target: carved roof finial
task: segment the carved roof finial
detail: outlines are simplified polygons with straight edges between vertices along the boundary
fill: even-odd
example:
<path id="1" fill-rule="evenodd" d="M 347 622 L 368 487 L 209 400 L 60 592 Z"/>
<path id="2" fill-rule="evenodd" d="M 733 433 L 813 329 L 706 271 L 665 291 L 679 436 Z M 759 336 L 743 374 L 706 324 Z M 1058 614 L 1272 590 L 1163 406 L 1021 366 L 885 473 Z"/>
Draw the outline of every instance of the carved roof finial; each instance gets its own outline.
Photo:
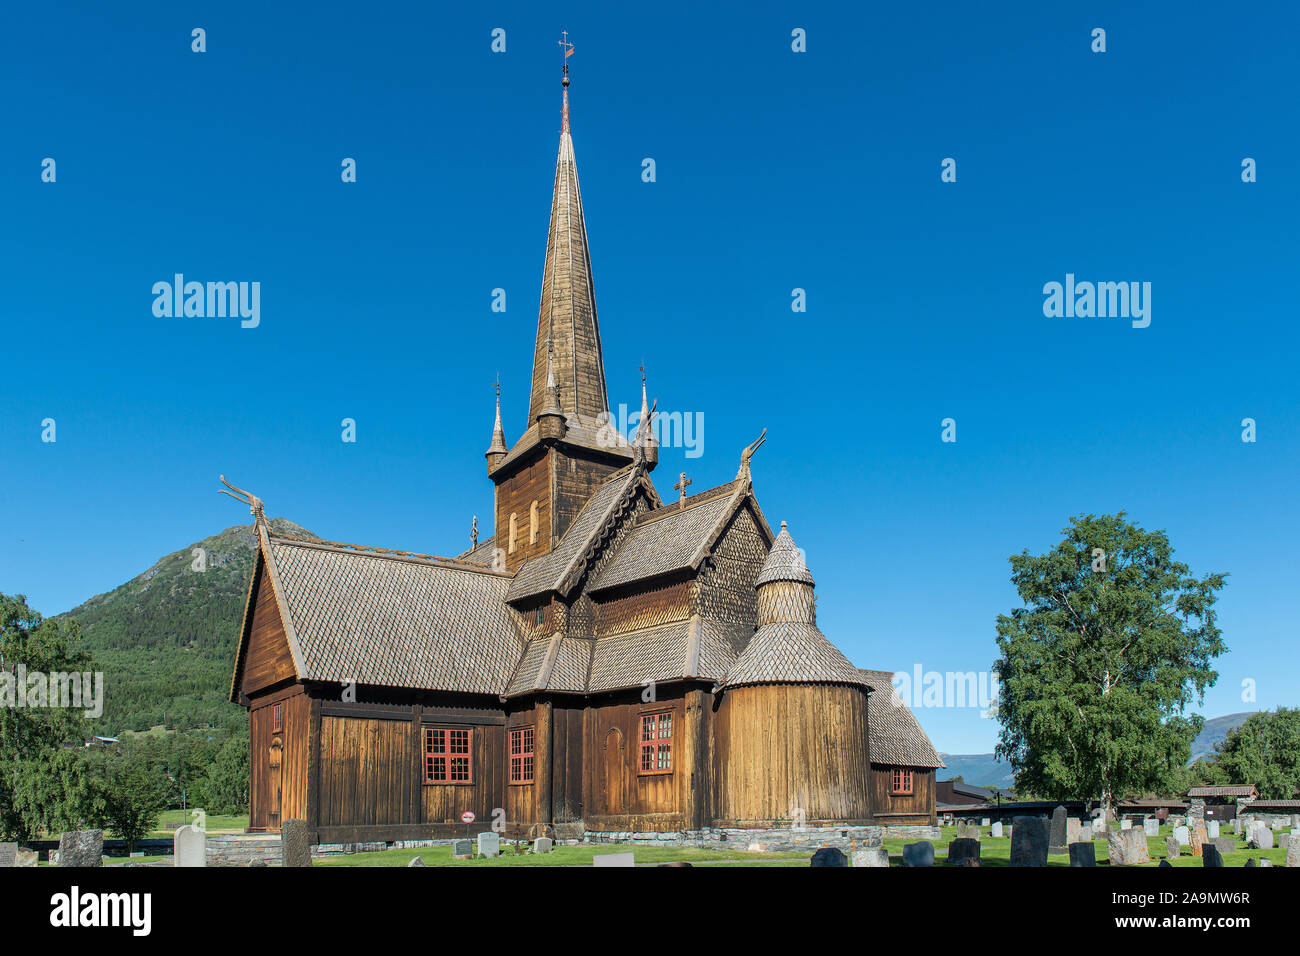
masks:
<path id="1" fill-rule="evenodd" d="M 219 480 L 231 491 L 219 490 L 219 493 L 224 494 L 248 505 L 250 509 L 250 515 L 254 518 L 254 522 L 265 522 L 264 505 L 261 499 L 250 492 L 241 489 L 226 481 L 223 475 L 219 475 Z"/>
<path id="2" fill-rule="evenodd" d="M 750 461 L 753 455 L 765 441 L 766 431 L 764 427 L 759 437 L 742 451 L 740 466 L 736 476 L 737 480 L 745 479 L 748 480 L 750 476 Z"/>

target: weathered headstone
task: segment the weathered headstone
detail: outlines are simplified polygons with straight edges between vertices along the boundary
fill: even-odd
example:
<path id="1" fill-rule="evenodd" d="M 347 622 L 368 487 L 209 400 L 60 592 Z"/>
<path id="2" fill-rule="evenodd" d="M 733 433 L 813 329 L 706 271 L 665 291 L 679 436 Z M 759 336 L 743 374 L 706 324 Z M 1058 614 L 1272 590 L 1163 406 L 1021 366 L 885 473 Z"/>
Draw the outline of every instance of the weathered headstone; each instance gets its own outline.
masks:
<path id="1" fill-rule="evenodd" d="M 1067 845 L 1067 810 L 1059 805 L 1052 811 L 1049 838 L 1049 853 L 1056 854 L 1063 854 L 1068 852 Z"/>
<path id="2" fill-rule="evenodd" d="M 1003 837 L 1003 825 L 1001 821 L 998 821 L 991 824 L 990 831 L 991 838 L 999 838 Z"/>
<path id="3" fill-rule="evenodd" d="M 1126 830 L 1131 829 L 1132 825 L 1132 820 L 1126 817 L 1120 821 L 1120 830 Z"/>
<path id="4" fill-rule="evenodd" d="M 1151 862 L 1146 837 L 1144 830 L 1131 828 L 1126 830 L 1113 831 L 1108 834 L 1108 854 L 1111 865 L 1136 865 Z"/>
<path id="5" fill-rule="evenodd" d="M 989 817 L 985 817 L 981 819 L 980 827 L 988 827 L 991 825 L 991 821 Z"/>
<path id="6" fill-rule="evenodd" d="M 282 822 L 281 835 L 282 867 L 312 867 L 310 843 L 306 821 L 298 819 L 289 819 Z"/>
<path id="7" fill-rule="evenodd" d="M 1166 836 L 1167 858 L 1172 859 L 1177 859 L 1180 854 L 1180 844 L 1174 836 Z"/>
<path id="8" fill-rule="evenodd" d="M 548 837 L 539 837 L 534 841 L 533 848 L 533 852 L 540 854 L 551 853 L 553 849 L 553 840 Z"/>
<path id="9" fill-rule="evenodd" d="M 1300 867 L 1300 838 L 1293 832 L 1292 837 L 1288 844 L 1286 855 L 1286 866 L 1290 868 Z"/>
<path id="10" fill-rule="evenodd" d="M 852 867 L 886 867 L 890 866 L 888 853 L 884 846 L 878 847 L 868 847 L 852 851 L 851 856 Z"/>
<path id="11" fill-rule="evenodd" d="M 934 844 L 929 841 L 912 842 L 903 846 L 903 862 L 906 867 L 929 867 L 934 865 Z"/>
<path id="12" fill-rule="evenodd" d="M 967 838 L 954 840 L 949 843 L 947 861 L 949 866 L 980 866 L 981 845 L 978 839 Z"/>
<path id="13" fill-rule="evenodd" d="M 30 850 L 19 850 L 16 855 L 15 867 L 38 867 L 38 851 Z"/>
<path id="14" fill-rule="evenodd" d="M 477 834 L 477 843 L 478 855 L 485 857 L 496 857 L 500 855 L 500 841 L 499 834 L 494 831 L 484 831 Z"/>
<path id="15" fill-rule="evenodd" d="M 956 839 L 962 839 L 966 838 L 967 824 L 964 820 L 958 822 L 956 829 Z"/>
<path id="16" fill-rule="evenodd" d="M 634 853 L 623 853 L 601 854 L 594 856 L 593 861 L 593 866 L 598 867 L 635 867 L 635 862 Z"/>
<path id="17" fill-rule="evenodd" d="M 980 827 L 972 825 L 967 828 L 966 838 L 977 841 L 982 840 L 982 832 Z"/>
<path id="18" fill-rule="evenodd" d="M 1190 846 L 1190 832 L 1187 826 L 1175 826 L 1172 831 L 1172 835 L 1177 842 L 1182 846 Z"/>
<path id="19" fill-rule="evenodd" d="M 1201 848 L 1201 852 L 1204 867 L 1223 867 L 1224 863 L 1223 858 L 1215 844 L 1211 842 L 1207 842 Z"/>
<path id="20" fill-rule="evenodd" d="M 1046 866 L 1048 850 L 1048 835 L 1046 822 L 1038 817 L 1014 817 L 1009 866 Z"/>
<path id="21" fill-rule="evenodd" d="M 1091 825 L 1081 825 L 1078 838 L 1078 842 L 1090 842 L 1094 839 L 1093 830 Z"/>
<path id="22" fill-rule="evenodd" d="M 1259 867 L 1272 867 L 1273 865 L 1272 861 L 1267 858 L 1261 858 L 1259 862 Z"/>
<path id="23" fill-rule="evenodd" d="M 1208 840 L 1207 831 L 1203 824 L 1198 824 L 1192 830 L 1190 835 L 1192 851 L 1193 856 L 1201 856 L 1203 847 Z"/>
<path id="24" fill-rule="evenodd" d="M 426 867 L 427 865 L 421 856 L 417 855 L 410 860 L 407 864 L 408 868 L 413 867 Z"/>
<path id="25" fill-rule="evenodd" d="M 1263 850 L 1272 849 L 1274 845 L 1273 833 L 1272 830 L 1264 826 L 1258 826 L 1252 830 L 1248 846 L 1253 849 L 1259 849 Z"/>
<path id="26" fill-rule="evenodd" d="M 1210 839 L 1214 839 L 1220 837 L 1220 822 L 1216 820 L 1211 820 L 1207 822 L 1207 833 Z"/>
<path id="27" fill-rule="evenodd" d="M 1231 836 L 1222 836 L 1209 839 L 1208 843 L 1215 845 L 1221 855 L 1225 856 L 1236 850 L 1236 842 Z"/>
<path id="28" fill-rule="evenodd" d="M 1078 818 L 1070 817 L 1066 821 L 1066 837 L 1067 845 L 1072 843 L 1081 842 L 1082 823 Z"/>
<path id="29" fill-rule="evenodd" d="M 173 865 L 177 867 L 206 867 L 206 835 L 204 831 L 193 825 L 186 825 L 176 829 L 174 835 L 174 844 Z"/>
<path id="30" fill-rule="evenodd" d="M 0 867 L 7 868 L 15 867 L 17 862 L 18 844 L 14 842 L 12 843 L 0 843 Z"/>
<path id="31" fill-rule="evenodd" d="M 59 846 L 59 867 L 102 867 L 103 843 L 103 830 L 81 830 L 66 832 L 61 835 Z"/>
<path id="32" fill-rule="evenodd" d="M 1157 836 L 1159 833 L 1159 821 L 1152 817 L 1146 817 L 1143 821 L 1143 825 L 1144 833 L 1148 836 Z"/>
<path id="33" fill-rule="evenodd" d="M 1090 842 L 1077 842 L 1069 844 L 1070 867 L 1096 867 L 1094 843 Z"/>
<path id="34" fill-rule="evenodd" d="M 813 855 L 810 862 L 810 867 L 847 867 L 849 863 L 847 858 L 841 850 L 833 847 L 821 847 Z"/>

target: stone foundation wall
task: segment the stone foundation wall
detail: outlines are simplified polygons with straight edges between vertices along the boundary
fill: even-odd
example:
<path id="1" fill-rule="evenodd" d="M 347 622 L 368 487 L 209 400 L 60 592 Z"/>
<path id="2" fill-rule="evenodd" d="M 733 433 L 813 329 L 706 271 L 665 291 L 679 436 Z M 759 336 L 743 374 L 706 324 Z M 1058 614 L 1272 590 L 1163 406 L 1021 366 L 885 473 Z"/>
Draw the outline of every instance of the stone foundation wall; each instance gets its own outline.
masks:
<path id="1" fill-rule="evenodd" d="M 884 826 L 780 828 L 766 829 L 711 828 L 675 832 L 585 831 L 585 842 L 601 844 L 631 844 L 777 852 L 814 850 L 825 845 L 845 850 L 855 847 L 880 846 L 884 838 L 899 838 L 917 840 L 937 840 L 941 839 L 939 827 L 927 826 Z M 568 844 L 583 842 L 575 839 L 562 841 Z"/>
<path id="2" fill-rule="evenodd" d="M 282 860 L 281 840 L 278 834 L 208 834 L 205 843 L 205 860 L 208 867 L 246 867 L 255 862 L 278 866 Z"/>

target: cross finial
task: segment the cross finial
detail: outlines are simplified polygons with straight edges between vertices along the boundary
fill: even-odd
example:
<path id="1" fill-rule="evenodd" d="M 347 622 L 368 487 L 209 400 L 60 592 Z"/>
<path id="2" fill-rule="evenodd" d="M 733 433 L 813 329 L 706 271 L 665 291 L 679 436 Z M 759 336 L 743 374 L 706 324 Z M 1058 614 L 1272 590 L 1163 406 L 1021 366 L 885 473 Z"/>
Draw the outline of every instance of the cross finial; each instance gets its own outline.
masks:
<path id="1" fill-rule="evenodd" d="M 495 384 L 495 390 L 497 398 L 499 399 L 501 387 L 499 377 L 499 370 L 496 375 Z"/>
<path id="2" fill-rule="evenodd" d="M 679 501 L 684 502 L 687 496 L 686 487 L 693 483 L 693 479 L 689 479 L 684 471 L 679 474 L 679 482 L 674 484 L 673 488 L 680 491 L 680 496 Z"/>

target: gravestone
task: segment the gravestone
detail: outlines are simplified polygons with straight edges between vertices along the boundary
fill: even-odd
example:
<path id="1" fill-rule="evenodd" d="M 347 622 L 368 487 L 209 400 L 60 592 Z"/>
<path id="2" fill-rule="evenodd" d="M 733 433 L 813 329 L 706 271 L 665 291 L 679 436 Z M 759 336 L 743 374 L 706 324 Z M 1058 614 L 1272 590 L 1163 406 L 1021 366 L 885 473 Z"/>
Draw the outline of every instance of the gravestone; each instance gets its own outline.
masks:
<path id="1" fill-rule="evenodd" d="M 417 855 L 410 860 L 407 864 L 408 868 L 413 867 L 426 867 L 427 865 L 421 856 Z"/>
<path id="2" fill-rule="evenodd" d="M 15 865 L 17 867 L 36 867 L 38 864 L 38 851 L 30 850 L 17 850 Z"/>
<path id="3" fill-rule="evenodd" d="M 173 865 L 177 867 L 206 867 L 206 836 L 204 831 L 193 825 L 186 825 L 176 829 L 174 835 L 174 846 Z"/>
<path id="4" fill-rule="evenodd" d="M 81 830 L 62 833 L 60 838 L 58 867 L 102 867 L 103 843 L 103 830 Z"/>
<path id="5" fill-rule="evenodd" d="M 1067 845 L 1074 843 L 1081 842 L 1082 823 L 1078 818 L 1071 817 L 1066 820 L 1066 837 Z"/>
<path id="6" fill-rule="evenodd" d="M 1132 820 L 1127 817 L 1120 821 L 1120 830 L 1129 830 L 1132 826 Z"/>
<path id="7" fill-rule="evenodd" d="M 1127 830 L 1113 831 L 1108 835 L 1108 854 L 1111 865 L 1129 866 L 1151 862 L 1146 837 L 1144 830 L 1131 828 Z"/>
<path id="8" fill-rule="evenodd" d="M 967 828 L 966 838 L 977 841 L 982 840 L 982 832 L 980 827 L 979 827 L 973 825 Z"/>
<path id="9" fill-rule="evenodd" d="M 999 838 L 1003 837 L 1003 825 L 1001 821 L 998 821 L 991 824 L 990 831 L 991 829 L 991 837 L 995 838 Z"/>
<path id="10" fill-rule="evenodd" d="M 822 847 L 813 854 L 810 863 L 810 867 L 845 867 L 849 865 L 848 860 L 844 853 L 835 847 Z"/>
<path id="11" fill-rule="evenodd" d="M 477 834 L 477 841 L 478 855 L 485 857 L 496 857 L 500 855 L 500 841 L 499 834 L 494 831 L 485 831 Z"/>
<path id="12" fill-rule="evenodd" d="M 1004 836 L 1009 840 L 1013 839 L 1013 835 L 1014 827 L 1012 824 L 1005 825 Z"/>
<path id="13" fill-rule="evenodd" d="M 1273 865 L 1271 860 L 1266 858 L 1261 858 L 1259 862 L 1259 867 L 1272 867 Z"/>
<path id="14" fill-rule="evenodd" d="M 1030 867 L 1047 866 L 1048 836 L 1046 820 L 1036 817 L 1014 817 L 1009 865 Z"/>
<path id="15" fill-rule="evenodd" d="M 551 838 L 547 837 L 539 837 L 534 841 L 533 848 L 533 852 L 538 854 L 551 853 L 553 849 L 553 842 Z"/>
<path id="16" fill-rule="evenodd" d="M 884 846 L 871 847 L 855 850 L 851 853 L 852 867 L 886 867 L 890 866 L 888 853 Z"/>
<path id="17" fill-rule="evenodd" d="M 1202 850 L 1207 840 L 1206 830 L 1203 825 L 1198 824 L 1192 830 L 1190 835 L 1192 855 L 1198 857 L 1202 856 Z"/>
<path id="18" fill-rule="evenodd" d="M 1161 868 L 1172 868 L 1171 864 L 1166 860 L 1161 860 L 1158 865 Z"/>
<path id="19" fill-rule="evenodd" d="M 1224 863 L 1223 858 L 1215 844 L 1211 842 L 1207 842 L 1201 848 L 1201 852 L 1204 867 L 1223 867 Z"/>
<path id="20" fill-rule="evenodd" d="M 1180 845 L 1174 836 L 1166 837 L 1167 855 L 1168 859 L 1177 859 L 1180 854 Z"/>
<path id="21" fill-rule="evenodd" d="M 1190 833 L 1188 827 L 1184 825 L 1174 827 L 1172 833 L 1173 838 L 1182 846 L 1190 846 Z"/>
<path id="22" fill-rule="evenodd" d="M 963 820 L 957 824 L 956 831 L 956 839 L 962 839 L 966 838 L 967 832 L 967 823 Z"/>
<path id="23" fill-rule="evenodd" d="M 980 866 L 981 845 L 978 839 L 967 838 L 954 840 L 949 843 L 947 861 L 950 866 Z"/>
<path id="24" fill-rule="evenodd" d="M 1068 852 L 1067 845 L 1067 812 L 1064 807 L 1059 805 L 1052 811 L 1049 838 L 1049 853 L 1056 854 L 1063 854 Z"/>
<path id="25" fill-rule="evenodd" d="M 1094 839 L 1093 830 L 1090 825 L 1081 825 L 1078 838 L 1078 842 L 1090 842 Z"/>
<path id="26" fill-rule="evenodd" d="M 12 843 L 0 843 L 0 867 L 5 868 L 15 867 L 17 862 L 18 844 L 14 842 Z"/>
<path id="27" fill-rule="evenodd" d="M 1248 842 L 1248 846 L 1253 849 L 1259 849 L 1263 850 L 1272 849 L 1274 845 L 1273 834 L 1270 828 L 1263 826 L 1258 826 L 1251 831 L 1251 836 Z"/>
<path id="28" fill-rule="evenodd" d="M 990 818 L 986 817 L 981 819 L 980 827 L 989 827 L 991 823 Z"/>
<path id="29" fill-rule="evenodd" d="M 1226 836 L 1219 837 L 1212 838 L 1207 842 L 1214 845 L 1223 857 L 1236 850 L 1235 841 L 1232 837 Z"/>
<path id="30" fill-rule="evenodd" d="M 1077 842 L 1069 844 L 1070 867 L 1096 867 L 1095 852 L 1095 845 L 1091 842 Z"/>
<path id="31" fill-rule="evenodd" d="M 1220 837 L 1220 823 L 1216 820 L 1211 820 L 1207 822 L 1207 833 L 1210 839 L 1214 839 Z"/>
<path id="32" fill-rule="evenodd" d="M 1235 836 L 1240 836 L 1241 832 L 1241 824 L 1240 820 L 1234 818 L 1230 823 L 1231 830 Z"/>
<path id="33" fill-rule="evenodd" d="M 1249 858 L 1244 865 L 1244 868 L 1256 868 L 1256 862 L 1254 858 Z"/>
<path id="34" fill-rule="evenodd" d="M 1144 833 L 1148 836 L 1157 836 L 1159 833 L 1159 822 L 1153 817 L 1146 817 L 1143 822 Z"/>
<path id="35" fill-rule="evenodd" d="M 593 867 L 635 867 L 634 853 L 613 853 L 611 854 L 602 854 L 594 856 L 593 861 Z"/>
<path id="36" fill-rule="evenodd" d="M 1287 848 L 1286 857 L 1286 866 L 1290 868 L 1300 867 L 1300 838 L 1293 832 Z"/>
<path id="37" fill-rule="evenodd" d="M 310 846 L 306 821 L 298 819 L 283 820 L 281 832 L 282 867 L 312 867 Z"/>
<path id="38" fill-rule="evenodd" d="M 453 851 L 453 858 L 459 859 L 468 858 L 473 855 L 473 844 L 470 840 L 464 839 L 453 841 L 452 847 Z"/>
<path id="39" fill-rule="evenodd" d="M 904 866 L 913 867 L 929 867 L 934 865 L 934 844 L 929 841 L 921 841 L 913 843 L 905 844 L 903 848 L 903 860 Z"/>

